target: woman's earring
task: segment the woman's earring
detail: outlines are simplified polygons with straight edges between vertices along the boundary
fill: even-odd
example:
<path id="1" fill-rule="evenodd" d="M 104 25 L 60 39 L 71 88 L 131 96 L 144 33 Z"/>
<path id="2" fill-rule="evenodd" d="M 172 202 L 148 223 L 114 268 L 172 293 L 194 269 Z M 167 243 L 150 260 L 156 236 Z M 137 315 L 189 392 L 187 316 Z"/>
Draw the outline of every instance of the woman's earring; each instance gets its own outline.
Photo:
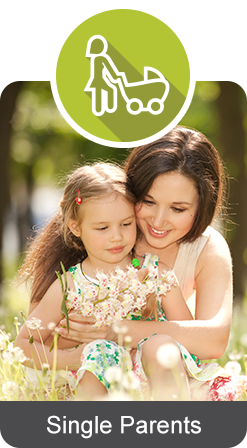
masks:
<path id="1" fill-rule="evenodd" d="M 80 190 L 78 190 L 78 195 L 77 193 L 76 201 L 77 205 L 80 205 L 82 201 L 80 194 Z"/>

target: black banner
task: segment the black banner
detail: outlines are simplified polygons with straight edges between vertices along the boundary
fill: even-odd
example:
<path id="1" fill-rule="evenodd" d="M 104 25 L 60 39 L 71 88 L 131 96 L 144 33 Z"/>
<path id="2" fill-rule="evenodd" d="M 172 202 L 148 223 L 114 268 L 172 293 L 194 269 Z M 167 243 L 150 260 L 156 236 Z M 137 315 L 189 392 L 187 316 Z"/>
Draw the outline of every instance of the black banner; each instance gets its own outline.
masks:
<path id="1" fill-rule="evenodd" d="M 92 447 L 98 446 L 103 443 L 108 447 L 121 448 L 128 445 L 133 446 L 144 443 L 151 447 L 154 442 L 170 448 L 177 447 L 182 443 L 191 448 L 207 448 L 211 445 L 224 448 L 237 446 L 245 437 L 247 428 L 246 407 L 246 402 L 231 403 L 227 402 L 206 402 L 202 403 L 182 402 L 177 403 L 173 402 L 78 402 L 1 402 L 0 407 L 1 415 L 0 426 L 2 438 L 11 446 L 18 448 L 37 448 L 52 447 L 67 448 L 71 446 L 75 448 L 83 446 Z"/>

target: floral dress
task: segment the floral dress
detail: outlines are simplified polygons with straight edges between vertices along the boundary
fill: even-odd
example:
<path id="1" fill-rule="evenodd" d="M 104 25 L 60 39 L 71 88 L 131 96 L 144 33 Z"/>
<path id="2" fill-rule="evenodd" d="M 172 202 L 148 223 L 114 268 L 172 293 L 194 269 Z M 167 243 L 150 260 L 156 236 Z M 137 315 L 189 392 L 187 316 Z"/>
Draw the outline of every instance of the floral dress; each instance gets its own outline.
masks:
<path id="1" fill-rule="evenodd" d="M 82 363 L 78 373 L 78 383 L 86 370 L 94 374 L 105 387 L 110 390 L 111 386 L 106 377 L 105 373 L 108 367 L 120 367 L 125 372 L 133 371 L 139 380 L 140 387 L 139 388 L 140 396 L 144 396 L 147 392 L 148 388 L 147 378 L 143 369 L 141 360 L 143 344 L 155 334 L 140 341 L 133 360 L 132 359 L 130 351 L 125 348 L 120 346 L 114 342 L 106 340 L 96 340 L 88 344 L 84 349 L 82 356 Z M 184 365 L 190 377 L 200 382 L 206 382 L 214 379 L 220 376 L 230 376 L 221 366 L 216 363 L 212 363 L 202 364 L 196 356 L 189 353 L 187 349 L 177 342 L 178 347 L 181 353 Z M 143 268 L 152 266 L 153 277 L 158 278 L 158 263 L 159 259 L 157 255 L 146 254 L 144 258 Z M 73 278 L 77 293 L 81 293 L 79 286 L 81 277 L 86 275 L 81 269 L 81 264 L 79 264 L 69 270 Z M 158 321 L 166 321 L 165 314 L 161 306 L 159 298 L 157 302 L 158 308 Z M 137 320 L 141 318 L 141 315 L 131 314 L 128 318 L 132 320 Z M 92 279 L 88 278 L 88 281 L 95 281 Z"/>

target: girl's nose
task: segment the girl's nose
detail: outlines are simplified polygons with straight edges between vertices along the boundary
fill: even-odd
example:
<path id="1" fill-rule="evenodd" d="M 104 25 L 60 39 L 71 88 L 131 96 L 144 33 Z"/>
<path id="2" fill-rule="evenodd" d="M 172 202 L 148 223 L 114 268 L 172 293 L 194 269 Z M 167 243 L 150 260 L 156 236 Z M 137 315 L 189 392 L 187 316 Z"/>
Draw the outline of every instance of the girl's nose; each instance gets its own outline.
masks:
<path id="1" fill-rule="evenodd" d="M 123 237 L 122 234 L 121 230 L 119 229 L 115 229 L 112 231 L 111 238 L 110 237 L 111 241 L 121 241 Z"/>

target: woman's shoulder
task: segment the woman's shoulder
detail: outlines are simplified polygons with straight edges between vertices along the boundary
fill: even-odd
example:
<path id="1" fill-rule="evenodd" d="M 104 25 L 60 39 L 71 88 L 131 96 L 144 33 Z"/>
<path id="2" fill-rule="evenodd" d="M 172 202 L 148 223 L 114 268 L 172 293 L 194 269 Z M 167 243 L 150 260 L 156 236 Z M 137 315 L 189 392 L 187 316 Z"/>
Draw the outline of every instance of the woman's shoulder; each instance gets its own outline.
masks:
<path id="1" fill-rule="evenodd" d="M 228 244 L 226 240 L 223 236 L 219 231 L 212 227 L 208 227 L 204 233 L 204 235 L 206 235 L 208 239 L 206 244 L 205 247 L 207 247 L 213 250 L 213 249 L 217 251 L 224 249 L 228 252 L 229 252 L 229 248 Z"/>
<path id="2" fill-rule="evenodd" d="M 231 256 L 228 244 L 226 240 L 219 231 L 212 227 L 208 227 L 203 235 L 207 237 L 206 243 L 198 259 L 198 265 L 204 265 L 210 263 L 214 264 L 223 261 L 231 264 Z"/>

